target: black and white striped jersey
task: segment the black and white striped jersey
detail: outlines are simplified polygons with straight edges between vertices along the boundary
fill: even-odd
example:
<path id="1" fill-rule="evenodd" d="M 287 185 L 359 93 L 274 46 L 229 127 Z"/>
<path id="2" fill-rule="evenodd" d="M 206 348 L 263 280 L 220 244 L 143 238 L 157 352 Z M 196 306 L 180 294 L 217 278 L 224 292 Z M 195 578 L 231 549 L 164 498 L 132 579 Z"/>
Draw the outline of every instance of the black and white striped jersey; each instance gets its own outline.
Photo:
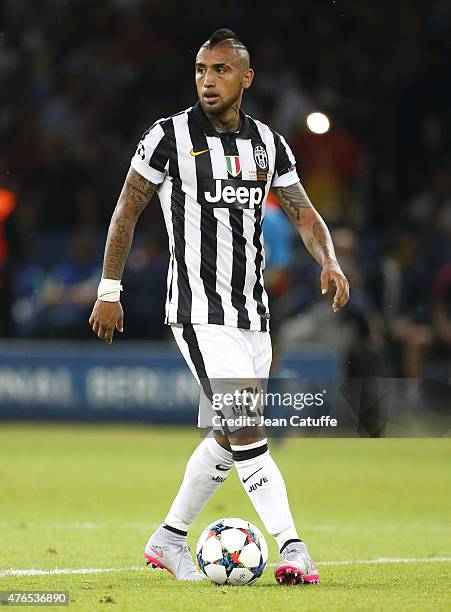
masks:
<path id="1" fill-rule="evenodd" d="M 264 252 L 262 229 L 266 198 L 270 187 L 290 186 L 298 181 L 294 157 L 284 138 L 262 123 L 241 112 L 241 130 L 236 133 L 218 133 L 208 120 L 199 103 L 187 110 L 157 122 L 143 135 L 130 165 L 145 178 L 158 186 L 157 191 L 161 203 L 169 238 L 170 257 L 166 309 L 166 323 L 210 323 L 263 331 L 268 329 L 269 312 L 267 295 L 263 284 Z"/>

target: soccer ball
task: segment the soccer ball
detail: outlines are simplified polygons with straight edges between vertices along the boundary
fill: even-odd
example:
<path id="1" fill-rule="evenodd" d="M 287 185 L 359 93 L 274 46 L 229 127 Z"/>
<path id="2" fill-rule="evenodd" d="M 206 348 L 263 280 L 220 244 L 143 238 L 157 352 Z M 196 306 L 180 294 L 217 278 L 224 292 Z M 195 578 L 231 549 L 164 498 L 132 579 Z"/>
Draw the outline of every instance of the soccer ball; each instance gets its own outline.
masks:
<path id="1" fill-rule="evenodd" d="M 212 582 L 222 585 L 227 583 L 233 585 L 249 585 L 260 577 L 266 565 L 268 557 L 268 548 L 265 539 L 257 527 L 247 521 L 237 518 L 223 518 L 212 523 L 203 531 L 198 541 L 196 549 L 196 555 L 199 568 Z"/>

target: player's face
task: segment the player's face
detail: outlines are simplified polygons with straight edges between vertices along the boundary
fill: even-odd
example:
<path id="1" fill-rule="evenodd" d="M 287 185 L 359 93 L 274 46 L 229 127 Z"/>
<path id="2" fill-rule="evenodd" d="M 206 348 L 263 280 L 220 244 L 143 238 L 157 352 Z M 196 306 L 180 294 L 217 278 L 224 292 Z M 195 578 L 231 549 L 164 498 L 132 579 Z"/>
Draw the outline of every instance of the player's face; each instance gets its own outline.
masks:
<path id="1" fill-rule="evenodd" d="M 244 89 L 250 87 L 254 73 L 248 66 L 247 57 L 230 45 L 218 45 L 212 49 L 202 47 L 197 55 L 195 69 L 195 77 L 198 96 L 203 109 L 207 114 L 216 115 L 223 115 L 236 103 L 240 104 Z"/>

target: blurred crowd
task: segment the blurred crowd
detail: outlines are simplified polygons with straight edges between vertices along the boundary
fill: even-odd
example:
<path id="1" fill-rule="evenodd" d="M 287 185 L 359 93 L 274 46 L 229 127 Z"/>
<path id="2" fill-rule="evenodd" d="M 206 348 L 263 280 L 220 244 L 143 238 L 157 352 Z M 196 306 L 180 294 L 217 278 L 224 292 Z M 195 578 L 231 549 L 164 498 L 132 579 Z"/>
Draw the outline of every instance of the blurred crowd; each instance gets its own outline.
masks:
<path id="1" fill-rule="evenodd" d="M 310 344 L 338 347 L 347 374 L 357 376 L 372 374 L 394 376 L 450 375 L 451 321 L 451 89 L 450 52 L 451 4 L 446 0 L 383 2 L 258 2 L 199 0 L 196 4 L 157 0 L 2 0 L 0 14 L 0 337 L 81 338 L 90 336 L 87 321 L 100 274 L 103 244 L 108 223 L 135 147 L 145 129 L 158 118 L 178 111 L 194 103 L 193 64 L 198 47 L 218 26 L 234 28 L 249 48 L 257 76 L 243 103 L 245 110 L 284 134 L 297 156 L 299 173 L 310 196 L 332 230 L 340 263 L 352 284 L 349 307 L 335 316 L 319 294 L 318 269 L 273 200 L 264 227 L 268 253 L 267 282 L 273 306 L 273 327 L 281 346 Z M 167 261 L 165 228 L 156 199 L 142 214 L 126 270 L 124 300 L 127 338 L 165 339 L 163 315 Z M 305 121 L 307 113 L 320 110 L 331 118 L 331 130 L 322 136 L 308 131 Z"/>

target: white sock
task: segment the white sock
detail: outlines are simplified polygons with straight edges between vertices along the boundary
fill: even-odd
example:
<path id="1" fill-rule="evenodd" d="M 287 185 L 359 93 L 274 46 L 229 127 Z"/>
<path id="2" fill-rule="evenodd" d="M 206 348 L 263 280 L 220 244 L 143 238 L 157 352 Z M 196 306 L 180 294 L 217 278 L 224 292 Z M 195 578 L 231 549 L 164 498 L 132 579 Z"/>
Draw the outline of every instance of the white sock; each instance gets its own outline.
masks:
<path id="1" fill-rule="evenodd" d="M 241 482 L 268 532 L 276 537 L 280 549 L 286 541 L 293 539 L 299 539 L 294 524 L 289 505 L 285 484 L 281 472 L 268 451 L 267 440 L 265 439 L 254 443 L 240 446 L 232 444 L 233 459 Z"/>
<path id="2" fill-rule="evenodd" d="M 183 480 L 177 495 L 173 502 L 168 514 L 164 520 L 165 524 L 182 531 L 187 531 L 189 526 L 227 477 L 233 464 L 232 453 L 224 448 L 213 438 L 205 438 L 194 451 L 187 464 Z"/>

